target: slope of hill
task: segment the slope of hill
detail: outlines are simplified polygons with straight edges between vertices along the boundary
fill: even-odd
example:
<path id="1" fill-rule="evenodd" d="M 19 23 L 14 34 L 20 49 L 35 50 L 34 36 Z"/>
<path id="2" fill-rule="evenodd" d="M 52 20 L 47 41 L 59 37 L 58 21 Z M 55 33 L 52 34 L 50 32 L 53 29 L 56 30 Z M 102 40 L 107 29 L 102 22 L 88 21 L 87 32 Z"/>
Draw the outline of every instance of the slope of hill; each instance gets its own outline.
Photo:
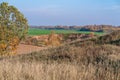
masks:
<path id="1" fill-rule="evenodd" d="M 35 52 L 30 54 L 26 54 L 9 57 L 1 57 L 0 60 L 0 79 L 2 80 L 6 79 L 7 80 L 19 80 L 17 79 L 26 80 L 119 80 L 120 78 L 120 47 L 113 45 L 107 43 L 110 43 L 112 41 L 119 42 L 119 31 L 115 32 L 114 32 L 108 35 L 103 36 L 96 39 L 92 39 L 80 42 L 78 41 L 71 44 L 82 44 L 78 46 L 70 45 L 69 44 L 54 48 L 50 48 L 39 52 Z M 92 46 L 91 43 L 94 43 Z M 86 43 L 86 47 L 85 45 Z"/>
<path id="2" fill-rule="evenodd" d="M 110 44 L 120 46 L 120 30 L 116 31 L 115 31 L 109 34 L 95 38 L 88 39 L 84 40 L 80 41 L 82 40 L 77 40 L 73 42 L 75 43 L 70 43 L 70 45 L 81 46 L 82 47 L 83 46 L 96 45 Z"/>
<path id="3" fill-rule="evenodd" d="M 67 45 L 69 46 L 63 46 L 46 50 L 29 54 L 20 55 L 12 57 L 7 57 L 3 59 L 0 60 L 0 75 L 1 73 L 0 79 L 5 80 L 3 79 L 10 80 L 15 80 L 19 79 L 26 80 L 42 80 L 43 78 L 46 80 L 81 80 L 79 79 L 86 80 L 119 80 L 120 78 L 120 47 L 111 45 L 99 45 L 93 46 L 93 45 L 85 47 L 79 47 L 73 46 Z M 4 72 L 7 76 L 7 77 L 3 74 Z M 13 75 L 14 73 L 14 77 Z"/>
<path id="4" fill-rule="evenodd" d="M 119 45 L 120 47 L 120 30 L 116 31 L 115 31 L 110 34 L 103 36 L 99 37 L 98 40 L 99 44 L 112 44 Z"/>

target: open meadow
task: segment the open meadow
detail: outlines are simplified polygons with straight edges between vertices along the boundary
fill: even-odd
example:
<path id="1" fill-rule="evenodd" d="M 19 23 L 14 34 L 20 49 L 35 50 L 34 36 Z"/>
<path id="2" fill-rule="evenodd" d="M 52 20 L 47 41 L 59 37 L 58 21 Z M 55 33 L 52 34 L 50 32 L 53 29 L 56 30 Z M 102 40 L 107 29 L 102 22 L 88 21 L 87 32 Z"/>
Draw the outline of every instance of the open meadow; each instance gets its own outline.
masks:
<path id="1" fill-rule="evenodd" d="M 50 34 L 50 33 L 52 30 L 46 29 L 42 29 L 34 28 L 30 28 L 28 32 L 28 35 L 43 35 Z M 56 29 L 58 30 L 53 29 L 53 31 L 55 31 L 56 34 L 66 34 L 75 33 L 79 33 L 88 34 L 92 32 L 90 31 L 83 31 L 73 30 L 75 29 L 71 30 L 62 30 Z M 105 33 L 103 32 L 93 32 L 97 35 L 103 35 Z"/>

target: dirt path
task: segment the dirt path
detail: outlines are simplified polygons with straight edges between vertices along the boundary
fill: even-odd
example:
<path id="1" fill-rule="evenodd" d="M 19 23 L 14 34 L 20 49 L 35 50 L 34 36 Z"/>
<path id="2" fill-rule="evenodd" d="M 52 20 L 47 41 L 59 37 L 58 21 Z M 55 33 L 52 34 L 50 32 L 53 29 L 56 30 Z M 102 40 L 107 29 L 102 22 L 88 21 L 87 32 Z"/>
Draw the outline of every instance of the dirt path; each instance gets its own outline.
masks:
<path id="1" fill-rule="evenodd" d="M 32 52 L 36 52 L 47 48 L 43 47 L 39 47 L 30 45 L 19 44 L 17 51 L 17 54 L 27 54 Z"/>

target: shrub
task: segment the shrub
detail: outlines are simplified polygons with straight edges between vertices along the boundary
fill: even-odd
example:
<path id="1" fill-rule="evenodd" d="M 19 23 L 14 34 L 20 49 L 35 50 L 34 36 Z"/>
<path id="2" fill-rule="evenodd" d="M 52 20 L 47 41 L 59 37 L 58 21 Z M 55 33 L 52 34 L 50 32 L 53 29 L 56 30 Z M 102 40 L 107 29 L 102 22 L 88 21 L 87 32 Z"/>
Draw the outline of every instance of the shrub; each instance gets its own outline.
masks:
<path id="1" fill-rule="evenodd" d="M 50 33 L 47 40 L 45 40 L 45 44 L 48 45 L 55 46 L 59 46 L 61 43 L 62 37 L 57 34 L 56 35 L 54 31 L 50 31 L 52 32 Z"/>

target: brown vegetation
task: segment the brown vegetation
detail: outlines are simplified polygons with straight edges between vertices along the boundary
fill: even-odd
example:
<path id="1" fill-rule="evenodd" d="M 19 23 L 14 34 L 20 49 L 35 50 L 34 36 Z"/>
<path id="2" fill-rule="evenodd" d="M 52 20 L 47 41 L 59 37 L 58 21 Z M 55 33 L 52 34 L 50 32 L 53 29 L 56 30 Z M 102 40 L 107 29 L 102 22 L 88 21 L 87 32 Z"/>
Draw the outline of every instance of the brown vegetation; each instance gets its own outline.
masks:
<path id="1" fill-rule="evenodd" d="M 98 41 L 101 45 L 102 43 L 106 44 L 104 43 L 109 44 L 115 44 L 120 46 L 120 30 L 116 31 L 115 31 L 110 34 L 103 36 L 102 36 L 98 38 L 99 40 Z"/>
<path id="2" fill-rule="evenodd" d="M 27 37 L 25 41 L 21 43 L 23 43 L 27 45 L 42 46 L 45 46 L 45 40 L 48 39 L 48 35 L 41 35 L 39 36 L 33 36 Z"/>
<path id="3" fill-rule="evenodd" d="M 61 44 L 62 36 L 58 35 L 60 34 L 55 34 L 54 31 L 50 31 L 52 32 L 48 35 L 32 36 L 27 38 L 24 43 L 25 44 L 39 46 L 60 46 Z"/>
<path id="4" fill-rule="evenodd" d="M 52 46 L 60 46 L 61 44 L 62 37 L 57 34 L 56 35 L 54 31 L 51 31 L 50 36 L 49 34 L 47 41 L 46 39 L 45 43 L 48 47 L 49 45 Z"/>
<path id="5" fill-rule="evenodd" d="M 3 80 L 22 80 L 20 79 L 25 80 L 119 80 L 120 78 L 120 47 L 116 45 L 111 45 L 111 43 L 107 43 L 103 44 L 98 43 L 99 38 L 91 40 L 93 39 L 91 39 L 86 41 L 79 42 L 79 41 L 74 43 L 61 46 L 55 48 L 51 48 L 44 50 L 39 51 L 41 52 L 36 52 L 29 54 L 20 55 L 9 57 L 1 57 L 0 60 L 0 79 Z M 119 33 L 119 30 L 116 34 L 116 32 L 110 34 L 110 35 L 115 34 L 116 38 L 109 40 L 111 41 L 120 39 L 117 34 Z M 95 44 L 91 44 L 92 41 Z M 109 37 L 106 37 L 105 40 L 106 42 L 106 39 Z M 78 44 L 77 46 L 75 45 Z M 84 43 L 84 47 L 83 45 Z"/>
<path id="6" fill-rule="evenodd" d="M 14 62 L 4 61 L 0 63 L 1 67 L 0 65 L 0 79 L 3 80 L 119 80 L 120 78 L 119 70 L 118 72 L 114 72 L 112 68 L 105 68 L 107 69 L 100 67 L 96 67 L 93 65 L 87 65 L 89 66 L 81 65 L 66 63 L 57 64 L 59 63 L 53 63 L 49 64 L 43 63 L 31 62 L 33 63 L 26 62 L 22 63 L 20 62 L 12 63 Z"/>
<path id="7" fill-rule="evenodd" d="M 120 47 L 111 45 L 100 45 L 96 46 L 90 45 L 92 46 L 86 46 L 80 47 L 76 46 L 66 45 L 67 46 L 62 46 L 57 48 L 53 48 L 45 50 L 39 51 L 41 52 L 36 52 L 29 54 L 15 56 L 11 57 L 1 58 L 0 74 L 1 74 L 0 78 L 3 79 L 7 79 L 12 80 L 12 79 L 32 80 L 42 80 L 46 79 L 51 80 L 80 80 L 78 79 L 86 80 L 90 79 L 91 80 L 119 80 L 120 78 L 120 57 L 119 59 L 120 53 Z M 15 74 L 16 75 L 11 75 L 11 74 Z M 6 73 L 4 74 L 1 73 Z M 4 75 L 6 74 L 7 76 Z"/>
<path id="8" fill-rule="evenodd" d="M 43 63 L 31 62 L 33 63 L 25 62 L 23 63 L 19 62 L 13 63 L 8 61 L 4 61 L 0 63 L 1 67 L 0 65 L 0 79 L 3 80 L 81 80 L 79 79 L 84 80 L 90 80 L 88 79 L 95 80 L 97 75 L 96 73 L 96 76 L 94 76 L 96 72 L 96 68 L 94 66 L 90 65 L 87 67 L 83 65 L 82 64 L 80 68 L 78 65 L 66 64 L 62 63 L 62 64 L 55 63 L 49 64 Z M 105 77 L 107 77 L 103 79 L 105 79 L 113 80 L 116 79 L 113 75 L 112 79 L 111 78 L 112 74 L 108 74 L 108 77 L 104 76 Z M 100 77 L 101 78 L 96 80 L 101 80 L 102 78 Z M 101 69 L 100 69 L 101 71 L 103 70 Z"/>

